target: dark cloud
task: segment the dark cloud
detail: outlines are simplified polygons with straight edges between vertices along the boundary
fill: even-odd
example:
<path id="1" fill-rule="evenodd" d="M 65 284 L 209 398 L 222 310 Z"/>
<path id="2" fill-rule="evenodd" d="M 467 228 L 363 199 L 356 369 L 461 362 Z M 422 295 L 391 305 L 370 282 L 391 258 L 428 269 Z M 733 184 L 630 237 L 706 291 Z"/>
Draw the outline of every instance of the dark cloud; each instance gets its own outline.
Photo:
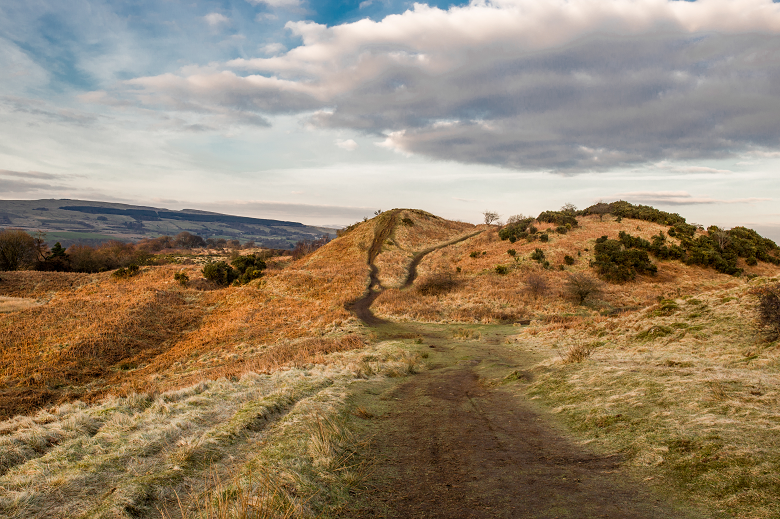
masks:
<path id="1" fill-rule="evenodd" d="M 767 0 L 748 0 L 738 6 L 723 2 L 661 3 L 652 0 L 587 2 L 572 10 L 572 2 L 535 3 L 525 0 L 498 0 L 445 11 L 418 4 L 412 11 L 376 22 L 365 20 L 335 27 L 299 22 L 287 25 L 304 43 L 280 57 L 229 62 L 232 71 L 202 71 L 181 76 L 169 74 L 130 81 L 140 98 L 179 110 L 212 111 L 221 108 L 258 115 L 318 111 L 308 121 L 315 126 L 356 130 L 384 138 L 388 148 L 439 159 L 531 170 L 551 170 L 566 173 L 603 170 L 650 161 L 725 158 L 747 150 L 780 150 L 780 62 L 776 57 L 780 42 L 780 6 Z"/>

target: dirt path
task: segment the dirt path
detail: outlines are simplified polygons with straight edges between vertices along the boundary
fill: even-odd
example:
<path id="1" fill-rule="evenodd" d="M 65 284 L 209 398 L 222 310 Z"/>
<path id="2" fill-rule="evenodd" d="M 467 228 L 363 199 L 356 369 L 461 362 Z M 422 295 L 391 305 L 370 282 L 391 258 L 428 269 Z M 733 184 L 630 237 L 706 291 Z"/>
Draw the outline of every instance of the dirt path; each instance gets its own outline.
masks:
<path id="1" fill-rule="evenodd" d="M 533 360 L 530 356 L 505 355 L 501 339 L 512 330 L 510 326 L 482 327 L 486 334 L 478 341 L 453 341 L 453 328 L 409 325 L 406 331 L 418 334 L 429 344 L 434 369 L 417 375 L 380 398 L 387 403 L 376 408 L 378 415 L 373 424 L 377 461 L 370 494 L 362 506 L 352 511 L 351 517 L 454 518 L 670 518 L 698 517 L 650 494 L 621 470 L 619 457 L 595 455 L 570 441 L 562 431 L 551 424 L 550 418 L 523 398 L 517 383 L 499 384 L 507 374 L 517 372 L 522 380 L 524 370 Z"/>
<path id="2" fill-rule="evenodd" d="M 516 333 L 512 326 L 458 327 L 386 322 L 373 316 L 369 307 L 382 288 L 372 280 L 370 294 L 361 302 L 362 319 L 376 330 L 378 337 L 417 337 L 430 347 L 431 370 L 415 376 L 383 395 L 359 395 L 356 400 L 377 416 L 370 428 L 375 440 L 377 465 L 369 486 L 373 489 L 342 517 L 454 518 L 623 518 L 628 519 L 695 518 L 704 516 L 652 494 L 620 468 L 620 456 L 599 456 L 575 444 L 549 417 L 523 397 L 520 387 L 535 359 L 530 355 L 503 346 L 505 336 Z M 477 340 L 455 340 L 452 333 L 458 328 L 472 329 Z M 420 258 L 439 247 L 415 255 L 405 287 L 412 284 Z M 519 381 L 501 383 L 512 372 Z M 377 274 L 372 262 L 372 275 Z"/>

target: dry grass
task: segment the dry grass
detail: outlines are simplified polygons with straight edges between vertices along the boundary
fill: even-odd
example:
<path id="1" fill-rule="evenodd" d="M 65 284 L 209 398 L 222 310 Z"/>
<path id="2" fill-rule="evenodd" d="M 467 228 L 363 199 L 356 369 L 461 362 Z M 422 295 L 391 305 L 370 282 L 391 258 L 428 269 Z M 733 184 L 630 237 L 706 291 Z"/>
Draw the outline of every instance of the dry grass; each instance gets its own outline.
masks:
<path id="1" fill-rule="evenodd" d="M 570 273 L 590 272 L 589 263 L 593 258 L 595 239 L 603 235 L 616 238 L 620 230 L 649 239 L 668 227 L 626 218 L 619 223 L 609 218 L 602 222 L 595 216 L 579 218 L 581 226 L 564 235 L 551 234 L 549 243 L 520 241 L 513 243 L 500 240 L 497 229 L 487 227 L 485 232 L 462 242 L 440 249 L 426 256 L 418 267 L 418 283 L 435 276 L 452 275 L 458 284 L 454 289 L 439 297 L 429 297 L 404 290 L 387 290 L 375 301 L 374 310 L 383 317 L 436 322 L 493 322 L 528 318 L 545 319 L 557 315 L 619 312 L 646 307 L 662 299 L 675 298 L 743 285 L 744 280 L 696 266 L 688 266 L 676 261 L 658 262 L 659 273 L 655 276 L 640 276 L 630 284 L 603 284 L 598 297 L 586 301 L 587 309 L 569 298 L 566 284 Z M 544 275 L 548 288 L 542 296 L 526 289 L 529 276 Z M 536 247 L 542 249 L 552 268 L 547 271 L 529 257 Z M 777 274 L 778 268 L 760 262 L 757 267 L 745 267 L 748 274 Z M 566 255 L 574 256 L 576 264 L 559 269 Z M 509 272 L 505 275 L 496 274 L 495 267 L 499 265 L 507 266 Z M 514 258 L 506 252 L 510 249 L 517 251 Z M 540 228 L 552 227 L 541 223 Z"/>
<path id="2" fill-rule="evenodd" d="M 246 369 L 268 371 L 287 365 L 300 365 L 318 361 L 329 352 L 362 346 L 359 324 L 344 306 L 360 296 L 367 286 L 367 252 L 374 235 L 374 222 L 368 222 L 311 255 L 280 269 L 269 269 L 265 277 L 249 285 L 218 290 L 202 279 L 198 265 L 173 265 L 143 268 L 139 276 L 118 282 L 109 274 L 77 274 L 25 272 L 6 273 L 0 286 L 2 296 L 37 298 L 42 305 L 0 314 L 0 418 L 34 411 L 40 407 L 78 398 L 90 401 L 110 393 L 125 394 L 135 391 L 162 391 L 229 374 L 234 377 Z M 174 272 L 185 271 L 192 281 L 184 288 L 173 281 Z"/>
<path id="3" fill-rule="evenodd" d="M 332 353 L 325 364 L 302 369 L 291 368 L 268 375 L 247 372 L 240 379 L 207 381 L 180 390 L 158 394 L 134 394 L 106 399 L 91 406 L 83 403 L 65 404 L 28 416 L 0 422 L 0 516 L 12 518 L 75 517 L 154 517 L 162 514 L 174 517 L 243 517 L 315 516 L 323 509 L 344 499 L 365 475 L 365 461 L 360 458 L 361 443 L 352 435 L 347 417 L 352 416 L 347 399 L 350 386 L 358 380 L 365 384 L 380 382 L 382 378 L 402 376 L 423 368 L 421 357 L 402 348 L 399 343 L 383 343 L 366 350 Z"/>
<path id="4" fill-rule="evenodd" d="M 688 499 L 716 512 L 721 511 L 743 518 L 768 518 L 780 515 L 776 497 L 780 487 L 780 413 L 777 406 L 780 396 L 780 345 L 776 342 L 766 342 L 756 326 L 754 286 L 766 282 L 764 277 L 731 288 L 711 289 L 694 297 L 686 296 L 652 305 L 640 311 L 609 317 L 594 314 L 560 322 L 537 322 L 514 338 L 521 348 L 545 353 L 548 358 L 534 369 L 536 379 L 529 387 L 530 394 L 546 403 L 562 416 L 585 442 L 608 453 L 620 452 L 634 468 L 652 482 L 674 486 Z"/>
<path id="5" fill-rule="evenodd" d="M 0 313 L 15 312 L 31 308 L 40 304 L 36 299 L 28 298 L 8 297 L 0 296 Z"/>

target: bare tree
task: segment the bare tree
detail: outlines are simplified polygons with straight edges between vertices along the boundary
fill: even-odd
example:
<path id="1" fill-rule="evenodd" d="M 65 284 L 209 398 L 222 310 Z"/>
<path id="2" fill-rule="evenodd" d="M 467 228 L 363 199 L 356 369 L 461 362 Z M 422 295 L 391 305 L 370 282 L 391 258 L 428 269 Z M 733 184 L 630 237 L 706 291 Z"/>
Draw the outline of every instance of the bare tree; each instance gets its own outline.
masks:
<path id="1" fill-rule="evenodd" d="M 41 245 L 35 238 L 24 231 L 20 229 L 7 229 L 0 232 L 0 270 L 7 270 L 12 271 L 31 264 L 35 262 Z"/>
<path id="2" fill-rule="evenodd" d="M 574 204 L 570 203 L 565 203 L 561 208 L 561 212 L 573 214 L 577 212 L 577 208 Z"/>
<path id="3" fill-rule="evenodd" d="M 532 272 L 525 278 L 525 284 L 529 292 L 536 298 L 545 295 L 549 290 L 550 286 L 546 276 L 539 272 Z"/>
<path id="4" fill-rule="evenodd" d="M 726 247 L 731 243 L 731 239 L 729 231 L 719 229 L 713 233 L 712 232 L 712 237 L 718 245 L 721 251 L 725 250 Z"/>
<path id="5" fill-rule="evenodd" d="M 601 292 L 601 282 L 597 279 L 585 273 L 580 272 L 576 273 L 568 273 L 564 287 L 565 293 L 575 300 L 581 305 L 590 297 L 597 295 Z"/>
<path id="6" fill-rule="evenodd" d="M 528 218 L 525 215 L 521 214 L 516 214 L 518 215 L 513 215 L 508 218 L 507 220 L 507 224 L 510 225 L 517 223 Z"/>
<path id="7" fill-rule="evenodd" d="M 599 201 L 594 205 L 588 208 L 587 211 L 590 214 L 595 214 L 599 216 L 600 221 L 603 221 L 603 216 L 610 213 L 610 205 L 602 201 Z"/>
<path id="8" fill-rule="evenodd" d="M 500 216 L 497 212 L 489 211 L 485 211 L 482 213 L 484 217 L 484 223 L 488 225 L 489 225 L 498 220 Z"/>

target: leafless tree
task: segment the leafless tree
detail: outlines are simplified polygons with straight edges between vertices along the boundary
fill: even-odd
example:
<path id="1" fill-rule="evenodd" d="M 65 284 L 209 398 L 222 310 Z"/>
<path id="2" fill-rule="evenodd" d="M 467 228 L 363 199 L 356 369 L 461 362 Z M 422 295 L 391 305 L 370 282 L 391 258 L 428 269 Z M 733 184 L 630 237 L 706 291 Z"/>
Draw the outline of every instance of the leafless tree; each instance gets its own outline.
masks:
<path id="1" fill-rule="evenodd" d="M 529 292 L 536 298 L 544 295 L 549 292 L 550 286 L 546 276 L 539 272 L 530 272 L 525 280 L 525 284 Z"/>
<path id="2" fill-rule="evenodd" d="M 39 250 L 42 245 L 37 239 L 20 229 L 6 229 L 0 232 L 0 270 L 17 270 L 24 266 L 30 265 L 36 261 Z"/>
<path id="3" fill-rule="evenodd" d="M 597 295 L 601 292 L 601 282 L 597 279 L 583 272 L 567 273 L 567 279 L 564 286 L 565 293 L 575 300 L 581 305 L 590 297 Z"/>
<path id="4" fill-rule="evenodd" d="M 722 252 L 731 242 L 731 239 L 729 231 L 719 229 L 712 234 L 712 237 L 716 242 Z"/>
<path id="5" fill-rule="evenodd" d="M 577 212 L 577 208 L 574 204 L 570 203 L 565 203 L 561 208 L 561 212 L 573 214 Z"/>
<path id="6" fill-rule="evenodd" d="M 508 218 L 506 223 L 508 224 L 506 225 L 511 225 L 519 222 L 527 218 L 529 218 L 522 214 L 516 214 L 518 215 L 513 215 Z"/>
<path id="7" fill-rule="evenodd" d="M 489 211 L 485 211 L 482 213 L 484 217 L 484 223 L 488 225 L 489 225 L 498 220 L 500 216 L 497 212 Z"/>
<path id="8" fill-rule="evenodd" d="M 610 213 L 610 205 L 602 201 L 599 201 L 594 205 L 587 209 L 589 214 L 595 214 L 599 216 L 600 220 L 603 221 L 603 216 Z"/>

